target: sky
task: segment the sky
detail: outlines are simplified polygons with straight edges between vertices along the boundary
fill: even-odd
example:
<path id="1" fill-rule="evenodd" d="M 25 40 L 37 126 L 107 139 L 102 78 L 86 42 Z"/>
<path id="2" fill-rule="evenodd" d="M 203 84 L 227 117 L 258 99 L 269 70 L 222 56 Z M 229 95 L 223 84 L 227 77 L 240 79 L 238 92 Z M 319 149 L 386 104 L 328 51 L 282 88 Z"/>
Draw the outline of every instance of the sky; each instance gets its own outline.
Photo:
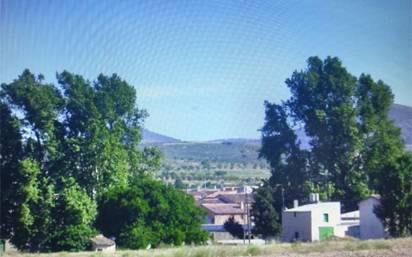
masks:
<path id="1" fill-rule="evenodd" d="M 327 56 L 338 56 L 350 73 L 357 76 L 363 73 L 371 74 L 374 79 L 381 79 L 392 87 L 397 103 L 412 106 L 412 0 L 380 1 L 327 1 L 223 0 L 176 0 L 90 1 L 48 0 L 30 1 L 0 0 L 0 83 L 10 83 L 26 68 L 37 74 L 42 73 L 48 82 L 56 82 L 55 74 L 64 70 L 79 74 L 90 80 L 94 80 L 100 72 L 108 75 L 116 73 L 136 88 L 139 107 L 146 109 L 150 115 L 145 122 L 145 127 L 153 131 L 180 139 L 198 141 L 222 138 L 259 138 L 259 128 L 263 127 L 264 114 L 263 101 L 278 102 L 288 98 L 290 94 L 284 82 L 295 70 L 305 69 L 307 57 L 317 55 L 323 58 Z"/>

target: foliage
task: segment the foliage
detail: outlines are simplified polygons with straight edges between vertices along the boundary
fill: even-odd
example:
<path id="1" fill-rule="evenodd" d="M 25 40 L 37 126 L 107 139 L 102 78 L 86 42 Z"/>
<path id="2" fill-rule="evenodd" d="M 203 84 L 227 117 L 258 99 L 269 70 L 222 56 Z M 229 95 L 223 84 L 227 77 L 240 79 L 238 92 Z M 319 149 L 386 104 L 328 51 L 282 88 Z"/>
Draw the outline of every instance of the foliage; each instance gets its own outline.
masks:
<path id="1" fill-rule="evenodd" d="M 272 190 L 272 194 L 264 194 L 266 201 L 270 203 L 279 214 L 283 203 L 289 207 L 295 198 L 304 203 L 309 192 L 319 192 L 324 200 L 335 200 L 343 202 L 343 209 L 347 211 L 354 210 L 360 200 L 374 192 L 382 193 L 383 198 L 395 200 L 394 205 L 400 205 L 409 210 L 403 203 L 409 201 L 408 194 L 402 193 L 395 199 L 389 194 L 395 194 L 395 184 L 389 185 L 385 181 L 392 176 L 392 181 L 402 181 L 408 177 L 411 171 L 407 167 L 397 168 L 395 164 L 405 151 L 399 128 L 395 127 L 387 115 L 393 102 L 393 95 L 388 85 L 381 81 L 376 82 L 368 75 L 362 74 L 358 79 L 349 73 L 338 58 L 328 57 L 324 60 L 314 57 L 309 57 L 307 69 L 303 71 L 296 71 L 285 81 L 292 95 L 288 100 L 279 104 L 265 102 L 265 122 L 262 130 L 262 147 L 259 155 L 268 161 L 271 167 L 272 175 L 268 182 Z M 294 132 L 301 128 L 309 139 L 310 148 L 303 151 L 301 143 Z M 407 226 L 411 222 L 399 217 L 389 217 L 387 212 L 384 217 L 392 221 L 384 224 L 402 223 Z M 383 203 L 398 215 L 400 210 Z M 260 206 L 255 205 L 256 213 L 261 215 Z M 405 184 L 404 192 L 410 188 Z M 282 191 L 285 195 L 279 200 Z"/>
<path id="2" fill-rule="evenodd" d="M 232 215 L 224 224 L 224 229 L 232 235 L 233 237 L 241 239 L 244 237 L 244 230 L 241 224 L 240 224 L 235 220 L 233 216 Z"/>
<path id="3" fill-rule="evenodd" d="M 204 243 L 207 239 L 207 233 L 200 229 L 200 225 L 204 215 L 203 211 L 195 206 L 193 198 L 178 190 L 171 186 L 167 186 L 159 182 L 146 177 L 137 177 L 130 182 L 130 185 L 117 187 L 110 190 L 103 196 L 99 205 L 99 213 L 97 221 L 97 227 L 106 235 L 115 237 L 119 246 L 134 249 L 144 248 L 149 245 L 156 246 L 161 243 L 177 245 L 196 243 Z"/>
<path id="4" fill-rule="evenodd" d="M 0 97 L 1 117 L 1 200 L 2 207 L 1 237 L 11 237 L 11 241 L 21 250 L 36 251 L 77 251 L 85 249 L 91 236 L 95 234 L 93 225 L 96 214 L 96 200 L 113 186 L 126 185 L 130 177 L 142 174 L 152 174 L 160 165 L 161 154 L 157 148 L 140 149 L 139 144 L 141 139 L 140 130 L 141 123 L 147 114 L 136 107 L 136 93 L 134 88 L 116 75 L 109 76 L 99 75 L 95 81 L 91 82 L 78 75 L 66 71 L 57 74 L 58 86 L 45 82 L 42 75 L 36 76 L 27 69 L 18 78 L 10 83 L 1 85 Z"/>
<path id="5" fill-rule="evenodd" d="M 180 189 L 185 189 L 186 187 L 186 186 L 180 177 L 177 177 L 174 183 L 175 188 Z"/>
<path id="6" fill-rule="evenodd" d="M 395 161 L 384 166 L 380 173 L 381 179 L 384 183 L 380 184 L 379 191 L 381 196 L 380 203 L 375 211 L 378 217 L 380 217 L 384 224 L 388 228 L 389 234 L 396 237 L 399 236 L 408 236 L 412 235 L 412 153 L 406 153 Z"/>
<path id="7" fill-rule="evenodd" d="M 279 234 L 281 230 L 280 221 L 280 211 L 275 209 L 274 206 L 282 206 L 279 204 L 273 204 L 274 202 L 273 196 L 275 195 L 273 189 L 267 181 L 263 181 L 264 184 L 255 190 L 254 195 L 254 201 L 252 205 L 251 215 L 253 219 L 255 226 L 253 229 L 254 234 L 262 236 L 263 238 L 267 238 L 271 236 L 274 236 Z"/>
<path id="8" fill-rule="evenodd" d="M 53 251 L 79 251 L 85 249 L 89 244 L 90 238 L 96 234 L 93 224 L 97 211 L 96 203 L 87 195 L 86 191 L 77 184 L 73 178 L 71 178 L 62 180 L 63 185 L 62 189 L 57 197 L 55 207 L 53 211 L 55 233 L 53 235 Z"/>
<path id="9" fill-rule="evenodd" d="M 0 207 L 1 205 L 0 212 L 0 238 L 9 238 L 11 234 L 13 221 L 17 207 L 16 193 L 17 183 L 20 179 L 19 168 L 20 168 L 19 163 L 22 157 L 22 153 L 21 136 L 19 132 L 20 126 L 17 118 L 13 117 L 11 111 L 7 105 L 1 101 L 0 104 Z"/>

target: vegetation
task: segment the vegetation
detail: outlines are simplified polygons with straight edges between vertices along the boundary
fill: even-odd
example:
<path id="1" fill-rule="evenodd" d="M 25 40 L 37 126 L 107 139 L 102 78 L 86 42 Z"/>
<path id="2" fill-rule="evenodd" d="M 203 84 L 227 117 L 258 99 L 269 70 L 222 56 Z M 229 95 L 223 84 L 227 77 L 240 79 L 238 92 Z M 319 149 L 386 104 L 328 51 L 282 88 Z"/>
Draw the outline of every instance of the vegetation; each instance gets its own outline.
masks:
<path id="1" fill-rule="evenodd" d="M 360 241 L 356 240 L 342 241 L 326 241 L 311 243 L 277 244 L 258 245 L 254 246 L 242 245 L 231 246 L 227 245 L 199 246 L 195 247 L 187 246 L 172 248 L 167 248 L 148 250 L 139 250 L 135 251 L 125 250 L 118 250 L 114 253 L 97 253 L 93 252 L 71 253 L 35 254 L 22 254 L 17 256 L 55 257 L 64 256 L 68 257 L 75 256 L 84 257 L 95 256 L 138 257 L 147 257 L 151 256 L 160 257 L 190 257 L 245 256 L 291 256 L 296 257 L 305 255 L 322 257 L 325 256 L 347 257 L 364 256 L 409 256 L 412 246 L 412 238 L 405 238 L 403 239 L 380 240 Z M 15 254 L 9 253 L 4 256 L 16 256 Z"/>
<path id="2" fill-rule="evenodd" d="M 187 200 L 187 197 L 149 180 L 160 167 L 160 151 L 152 147 L 140 148 L 140 127 L 147 113 L 136 107 L 136 93 L 134 88 L 116 75 L 109 76 L 99 75 L 96 81 L 91 82 L 78 75 L 72 74 L 66 71 L 57 74 L 58 85 L 45 83 L 42 75 L 36 76 L 26 69 L 17 79 L 10 83 L 1 85 L 0 98 L 1 121 L 0 125 L 1 151 L 0 161 L 1 189 L 1 238 L 8 238 L 21 250 L 37 252 L 54 251 L 78 251 L 86 248 L 92 235 L 97 233 L 94 223 L 98 208 L 97 203 L 104 203 L 107 197 L 120 187 L 127 192 L 150 184 L 160 192 L 168 193 L 170 198 L 152 198 L 160 201 L 157 206 L 161 209 L 167 203 L 174 200 L 175 208 L 167 208 L 158 213 L 164 216 L 174 216 L 174 221 L 180 221 L 187 218 L 187 213 L 181 211 L 183 207 L 190 215 L 198 212 L 192 201 Z M 155 233 L 150 242 L 178 243 L 182 241 L 193 242 L 200 242 L 206 238 L 201 237 L 200 226 L 194 218 L 194 222 L 185 222 L 184 229 L 169 230 L 164 237 L 158 238 Z M 125 233 L 132 233 L 142 219 L 137 219 L 123 225 L 130 227 Z M 134 181 L 135 177 L 141 179 L 143 184 Z"/>
<path id="3" fill-rule="evenodd" d="M 116 241 L 119 247 L 134 249 L 145 248 L 149 246 L 156 247 L 161 243 L 175 245 L 198 243 L 203 243 L 208 239 L 208 235 L 205 231 L 201 231 L 199 228 L 204 218 L 205 214 L 202 210 L 196 207 L 192 197 L 174 188 L 148 178 L 138 177 L 133 179 L 128 187 L 121 186 L 113 188 L 104 195 L 99 205 L 99 215 L 97 219 L 97 227 L 105 234 L 118 239 Z"/>
<path id="4" fill-rule="evenodd" d="M 358 79 L 350 74 L 342 65 L 338 58 L 328 57 L 323 61 L 317 57 L 310 57 L 308 61 L 308 68 L 304 71 L 295 71 L 286 83 L 292 94 L 290 98 L 280 104 L 265 102 L 265 123 L 262 129 L 262 147 L 259 155 L 268 161 L 271 167 L 271 176 L 262 187 L 270 187 L 272 192 L 268 194 L 269 189 L 262 189 L 257 191 L 259 202 L 254 205 L 254 212 L 258 219 L 256 231 L 266 233 L 265 229 L 275 220 L 280 221 L 273 212 L 265 219 L 265 209 L 258 205 L 270 203 L 276 212 L 280 213 L 284 205 L 290 206 L 294 198 L 304 202 L 309 192 L 318 192 L 323 200 L 335 200 L 343 202 L 343 209 L 347 211 L 354 210 L 360 200 L 372 193 L 380 193 L 383 200 L 379 214 L 393 236 L 397 236 L 410 234 L 411 220 L 412 170 L 410 164 L 410 155 L 406 153 L 400 131 L 387 116 L 393 101 L 393 95 L 388 85 L 381 81 L 376 82 L 368 75 L 362 74 Z M 309 138 L 310 149 L 302 149 L 296 133 L 296 128 L 302 128 Z M 274 235 L 279 230 L 271 230 Z"/>
<path id="5" fill-rule="evenodd" d="M 235 217 L 230 217 L 224 224 L 224 229 L 232 235 L 233 237 L 241 239 L 244 237 L 244 231 L 242 225 L 237 222 L 234 218 Z"/>

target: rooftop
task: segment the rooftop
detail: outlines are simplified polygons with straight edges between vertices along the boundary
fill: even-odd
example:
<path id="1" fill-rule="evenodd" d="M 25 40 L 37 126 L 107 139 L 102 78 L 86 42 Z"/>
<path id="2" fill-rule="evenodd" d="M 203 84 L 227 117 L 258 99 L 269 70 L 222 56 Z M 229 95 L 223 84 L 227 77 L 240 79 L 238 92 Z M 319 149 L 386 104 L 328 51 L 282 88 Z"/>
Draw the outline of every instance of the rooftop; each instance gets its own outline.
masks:
<path id="1" fill-rule="evenodd" d="M 315 209 L 324 208 L 329 207 L 335 205 L 340 205 L 340 202 L 318 202 L 316 203 L 308 204 L 304 205 L 289 209 L 284 210 L 284 212 L 309 212 Z"/>
<path id="2" fill-rule="evenodd" d="M 242 207 L 238 204 L 217 203 L 216 203 L 205 203 L 201 205 L 203 207 L 214 214 L 221 215 L 240 214 L 246 213 L 245 212 L 245 210 L 241 208 Z"/>
<path id="3" fill-rule="evenodd" d="M 94 244 L 100 246 L 111 246 L 115 244 L 116 243 L 112 240 L 107 238 L 100 234 L 92 238 L 91 241 Z"/>

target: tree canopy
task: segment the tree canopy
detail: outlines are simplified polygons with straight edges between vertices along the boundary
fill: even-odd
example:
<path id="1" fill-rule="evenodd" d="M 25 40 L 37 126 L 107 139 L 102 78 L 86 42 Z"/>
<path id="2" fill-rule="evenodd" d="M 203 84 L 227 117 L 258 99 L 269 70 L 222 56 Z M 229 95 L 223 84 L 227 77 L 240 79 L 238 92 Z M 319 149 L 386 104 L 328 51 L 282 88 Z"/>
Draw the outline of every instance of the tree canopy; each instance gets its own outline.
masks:
<path id="1" fill-rule="evenodd" d="M 141 177 L 133 180 L 129 187 L 118 186 L 114 188 L 106 193 L 99 204 L 99 215 L 97 219 L 97 226 L 104 234 L 117 238 L 118 246 L 134 249 L 145 248 L 149 246 L 155 247 L 161 243 L 177 245 L 196 243 L 202 243 L 206 241 L 208 237 L 207 233 L 199 229 L 201 223 L 204 219 L 205 213 L 195 205 L 193 197 L 187 195 L 183 192 L 176 189 L 172 186 L 163 185 L 161 182 Z"/>
<path id="2" fill-rule="evenodd" d="M 280 104 L 265 102 L 265 122 L 262 130 L 262 147 L 259 155 L 270 163 L 272 176 L 265 182 L 263 187 L 270 187 L 272 192 L 262 188 L 257 191 L 257 199 L 261 199 L 255 205 L 256 217 L 263 217 L 265 214 L 259 203 L 266 204 L 270 203 L 279 215 L 284 204 L 289 207 L 295 198 L 305 203 L 309 192 L 318 192 L 323 200 L 334 200 L 342 202 L 344 211 L 355 210 L 359 201 L 373 193 L 380 193 L 383 198 L 383 208 L 387 208 L 382 217 L 389 227 L 392 221 L 397 224 L 409 225 L 411 215 L 407 215 L 401 210 L 408 210 L 412 204 L 410 187 L 412 182 L 410 178 L 412 171 L 404 156 L 404 144 L 400 136 L 400 131 L 387 116 L 394 97 L 389 86 L 381 81 L 374 81 L 370 75 L 361 74 L 358 79 L 349 73 L 337 57 L 327 57 L 324 61 L 317 57 L 309 57 L 307 69 L 293 72 L 292 76 L 286 80 L 286 86 L 291 90 L 291 97 Z M 310 149 L 303 149 L 294 131 L 301 130 L 310 138 Z M 276 215 L 274 213 L 258 224 L 256 230 L 263 234 Z M 388 180 L 401 183 L 403 192 L 395 201 L 394 195 L 398 193 L 395 184 L 389 185 L 385 182 Z M 273 229 L 270 233 L 274 234 L 280 231 Z M 391 200 L 397 207 L 388 205 Z M 395 214 L 392 218 L 387 211 Z M 398 164 L 403 159 L 403 166 Z"/>
<path id="3" fill-rule="evenodd" d="M 136 89 L 115 74 L 108 76 L 100 74 L 95 81 L 86 80 L 81 76 L 65 71 L 57 74 L 57 85 L 45 83 L 42 75 L 35 76 L 27 69 L 20 76 L 10 83 L 1 84 L 0 98 L 1 180 L 1 237 L 10 239 L 19 249 L 31 251 L 76 251 L 85 249 L 88 245 L 90 237 L 98 232 L 94 227 L 98 201 L 102 203 L 102 196 L 114 188 L 128 188 L 131 180 L 144 177 L 146 182 L 160 167 L 161 155 L 159 149 L 151 147 L 140 149 L 141 133 L 141 125 L 148 113 L 136 106 Z M 200 243 L 200 239 L 191 239 L 201 228 L 195 223 L 189 223 L 194 225 L 178 231 L 169 230 L 167 236 L 172 238 L 176 236 L 181 239 L 161 239 L 167 242 L 193 241 Z M 180 210 L 179 204 L 183 205 L 187 210 L 192 203 L 174 192 L 175 210 Z M 197 208 L 192 206 L 194 213 Z"/>

